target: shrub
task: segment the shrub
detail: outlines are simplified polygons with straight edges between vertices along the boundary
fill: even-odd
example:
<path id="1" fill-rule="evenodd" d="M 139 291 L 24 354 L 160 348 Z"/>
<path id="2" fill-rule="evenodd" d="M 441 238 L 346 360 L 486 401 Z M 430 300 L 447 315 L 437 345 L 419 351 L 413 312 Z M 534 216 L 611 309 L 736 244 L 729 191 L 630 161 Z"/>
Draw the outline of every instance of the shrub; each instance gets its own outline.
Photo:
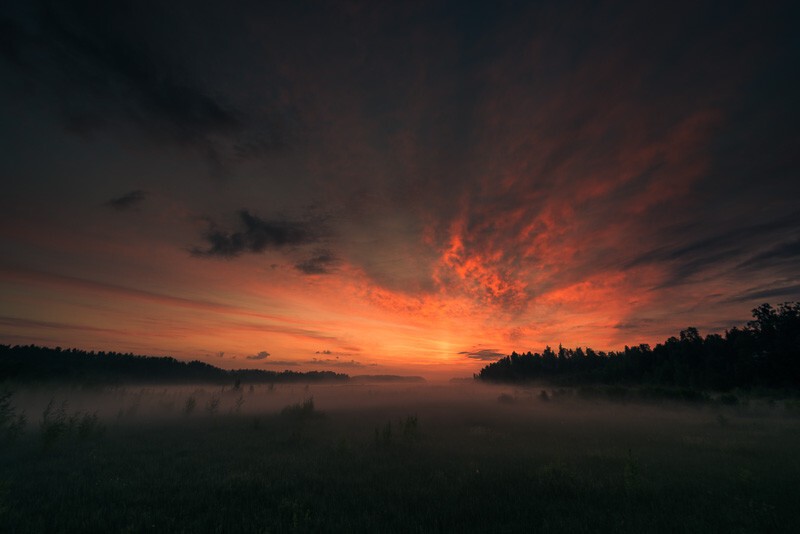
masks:
<path id="1" fill-rule="evenodd" d="M 219 407 L 220 403 L 220 397 L 217 395 L 212 395 L 208 401 L 206 405 L 206 412 L 210 415 L 214 415 L 217 411 Z"/>
<path id="2" fill-rule="evenodd" d="M 408 416 L 404 419 L 401 419 L 399 425 L 402 434 L 404 438 L 408 439 L 412 439 L 416 437 L 418 432 L 418 418 L 415 414 L 414 416 Z"/>
<path id="3" fill-rule="evenodd" d="M 184 405 L 183 411 L 184 415 L 188 416 L 191 415 L 196 407 L 197 402 L 194 396 L 189 396 Z"/>
<path id="4" fill-rule="evenodd" d="M 9 441 L 14 441 L 23 433 L 24 429 L 27 424 L 27 419 L 24 413 L 20 413 L 22 414 L 17 414 L 16 418 L 12 422 L 6 426 L 6 436 Z"/>
<path id="5" fill-rule="evenodd" d="M 22 413 L 17 413 L 15 409 L 11 404 L 11 398 L 14 394 L 10 391 L 0 393 L 0 432 L 4 433 L 6 437 L 9 441 L 14 441 L 22 433 L 27 422 L 26 416 Z"/>
<path id="6" fill-rule="evenodd" d="M 0 428 L 5 428 L 14 417 L 15 411 L 11 403 L 12 392 L 8 391 L 0 393 Z"/>
<path id="7" fill-rule="evenodd" d="M 80 439 L 86 439 L 95 436 L 102 435 L 105 430 L 104 426 L 100 423 L 96 412 L 89 414 L 88 412 L 80 416 L 77 425 L 77 434 Z"/>
<path id="8" fill-rule="evenodd" d="M 244 397 L 242 393 L 240 393 L 238 397 L 236 399 L 234 403 L 234 407 L 233 412 L 237 414 L 241 413 L 241 409 L 244 402 Z"/>
<path id="9" fill-rule="evenodd" d="M 42 442 L 45 449 L 52 447 L 59 438 L 69 430 L 66 411 L 66 400 L 56 409 L 55 402 L 52 398 L 43 411 L 40 425 Z"/>
<path id="10" fill-rule="evenodd" d="M 392 428 L 391 421 L 387 421 L 387 423 L 381 428 L 375 428 L 375 443 L 377 447 L 384 447 L 390 445 L 392 440 Z"/>
<path id="11" fill-rule="evenodd" d="M 322 416 L 321 412 L 316 411 L 313 398 L 313 396 L 300 403 L 289 405 L 283 408 L 281 412 L 282 417 L 295 420 L 304 420 L 312 418 L 317 418 Z"/>

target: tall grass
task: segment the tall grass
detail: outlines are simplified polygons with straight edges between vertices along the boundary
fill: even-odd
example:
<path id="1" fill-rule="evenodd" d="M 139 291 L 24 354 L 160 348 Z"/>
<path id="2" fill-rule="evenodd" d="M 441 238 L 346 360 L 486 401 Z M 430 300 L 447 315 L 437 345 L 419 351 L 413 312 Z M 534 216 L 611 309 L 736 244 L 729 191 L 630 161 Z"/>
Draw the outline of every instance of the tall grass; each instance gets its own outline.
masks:
<path id="1" fill-rule="evenodd" d="M 11 403 L 13 396 L 13 391 L 4 391 L 0 393 L 0 433 L 9 441 L 16 441 L 23 432 L 28 420 L 23 412 L 19 412 Z"/>
<path id="2" fill-rule="evenodd" d="M 52 397 L 42 412 L 40 424 L 40 433 L 42 446 L 46 450 L 51 449 L 60 439 L 68 437 L 74 433 L 78 439 L 84 440 L 89 438 L 102 436 L 105 432 L 105 425 L 101 423 L 96 412 L 83 412 L 79 410 L 69 413 L 68 404 L 66 400 L 57 405 Z"/>
<path id="3" fill-rule="evenodd" d="M 189 396 L 184 403 L 183 409 L 182 411 L 185 416 L 188 416 L 192 414 L 196 408 L 197 402 L 196 398 L 193 396 Z"/>
<path id="4" fill-rule="evenodd" d="M 313 396 L 299 403 L 289 405 L 283 408 L 280 413 L 281 418 L 298 421 L 324 417 L 323 414 L 315 409 L 314 399 Z"/>

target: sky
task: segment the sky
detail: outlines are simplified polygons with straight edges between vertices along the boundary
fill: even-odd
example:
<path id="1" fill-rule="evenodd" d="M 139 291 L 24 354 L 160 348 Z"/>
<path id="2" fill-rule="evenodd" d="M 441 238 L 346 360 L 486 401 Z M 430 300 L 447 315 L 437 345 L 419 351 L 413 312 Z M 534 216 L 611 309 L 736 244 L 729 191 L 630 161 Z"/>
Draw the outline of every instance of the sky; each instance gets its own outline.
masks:
<path id="1" fill-rule="evenodd" d="M 8 0 L 0 6 L 0 341 L 200 359 L 224 368 L 331 370 L 348 373 L 467 376 L 504 354 L 559 345 L 611 350 L 641 343 L 655 344 L 691 325 L 707 335 L 743 324 L 759 304 L 800 300 L 800 39 L 798 9 L 792 2 L 470 2 L 42 1 Z"/>

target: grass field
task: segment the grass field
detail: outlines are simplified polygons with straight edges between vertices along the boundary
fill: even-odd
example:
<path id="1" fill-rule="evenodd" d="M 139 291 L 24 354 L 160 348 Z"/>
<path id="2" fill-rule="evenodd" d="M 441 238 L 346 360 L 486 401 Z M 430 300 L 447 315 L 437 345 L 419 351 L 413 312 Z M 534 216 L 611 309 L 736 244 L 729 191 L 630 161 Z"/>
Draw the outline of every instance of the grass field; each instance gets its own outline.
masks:
<path id="1" fill-rule="evenodd" d="M 741 405 L 627 404 L 582 400 L 572 393 L 540 395 L 540 388 L 525 390 L 469 385 L 262 386 L 235 388 L 115 388 L 102 390 L 17 388 L 5 399 L 0 464 L 0 531 L 18 532 L 532 532 L 800 532 L 800 419 L 789 404 L 752 400 Z"/>

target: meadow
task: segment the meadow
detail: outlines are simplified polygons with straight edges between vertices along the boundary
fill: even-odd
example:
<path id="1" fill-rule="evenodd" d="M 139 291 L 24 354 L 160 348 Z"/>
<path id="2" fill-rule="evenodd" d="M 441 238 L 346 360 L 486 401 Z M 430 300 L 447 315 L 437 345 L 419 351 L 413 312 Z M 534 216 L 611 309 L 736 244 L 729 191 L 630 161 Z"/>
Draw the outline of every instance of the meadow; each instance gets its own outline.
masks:
<path id="1" fill-rule="evenodd" d="M 617 402 L 545 386 L 511 387 L 467 382 L 456 384 L 266 384 L 230 386 L 101 387 L 6 385 L 0 400 L 0 530 L 10 532 L 753 532 L 800 532 L 800 411 L 796 400 L 773 400 L 741 397 L 737 402 Z"/>

